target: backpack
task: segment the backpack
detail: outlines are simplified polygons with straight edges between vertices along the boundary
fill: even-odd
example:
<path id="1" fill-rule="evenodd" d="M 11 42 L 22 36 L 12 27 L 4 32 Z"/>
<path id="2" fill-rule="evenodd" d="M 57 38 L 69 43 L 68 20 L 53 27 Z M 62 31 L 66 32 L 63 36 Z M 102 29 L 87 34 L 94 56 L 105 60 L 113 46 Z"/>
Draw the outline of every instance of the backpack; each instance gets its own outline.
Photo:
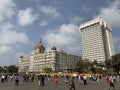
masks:
<path id="1" fill-rule="evenodd" d="M 113 82 L 112 78 L 109 78 L 109 83 L 112 83 Z"/>

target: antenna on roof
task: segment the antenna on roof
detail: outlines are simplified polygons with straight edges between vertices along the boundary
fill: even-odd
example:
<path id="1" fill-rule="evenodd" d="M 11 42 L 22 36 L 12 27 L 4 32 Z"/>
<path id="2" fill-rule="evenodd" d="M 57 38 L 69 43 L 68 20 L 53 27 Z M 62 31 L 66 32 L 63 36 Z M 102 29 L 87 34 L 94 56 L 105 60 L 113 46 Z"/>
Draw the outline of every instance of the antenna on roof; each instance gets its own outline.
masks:
<path id="1" fill-rule="evenodd" d="M 42 43 L 42 39 L 40 39 L 40 43 Z"/>

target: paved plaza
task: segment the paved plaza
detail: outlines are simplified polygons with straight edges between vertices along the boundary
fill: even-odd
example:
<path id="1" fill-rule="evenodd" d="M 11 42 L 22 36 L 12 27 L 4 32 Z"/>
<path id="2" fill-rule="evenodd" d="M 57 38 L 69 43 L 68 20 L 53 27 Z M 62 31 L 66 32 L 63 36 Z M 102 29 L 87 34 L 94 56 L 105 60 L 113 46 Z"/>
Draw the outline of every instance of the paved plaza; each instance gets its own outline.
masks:
<path id="1" fill-rule="evenodd" d="M 15 86 L 14 83 L 14 81 L 9 81 L 5 83 L 0 83 L 0 90 L 69 90 L 70 88 L 70 84 L 65 84 L 64 79 L 65 78 L 59 78 L 59 81 L 57 85 L 55 85 L 52 78 L 48 81 L 46 79 L 45 82 L 45 86 L 41 87 L 39 86 L 38 81 L 39 80 L 37 80 L 33 82 L 22 82 L 21 80 L 19 86 Z M 83 84 L 83 83 L 80 85 L 77 78 L 76 80 L 75 78 L 75 82 L 76 90 L 108 90 L 109 85 L 108 82 L 107 83 L 103 77 L 103 80 L 100 82 L 86 80 L 88 81 L 88 83 L 85 87 Z M 120 81 L 118 82 L 115 83 L 116 90 L 120 90 Z"/>

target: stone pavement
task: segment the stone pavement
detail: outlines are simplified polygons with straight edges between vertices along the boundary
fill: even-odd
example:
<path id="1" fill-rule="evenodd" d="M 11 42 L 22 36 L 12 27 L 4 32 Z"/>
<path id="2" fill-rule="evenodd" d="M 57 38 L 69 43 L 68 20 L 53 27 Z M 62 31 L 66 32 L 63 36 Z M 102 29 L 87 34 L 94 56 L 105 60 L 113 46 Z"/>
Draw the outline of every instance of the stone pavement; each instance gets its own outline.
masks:
<path id="1" fill-rule="evenodd" d="M 63 78 L 59 78 L 59 81 L 57 85 L 55 85 L 52 78 L 51 79 L 50 81 L 45 80 L 45 86 L 41 87 L 38 85 L 38 81 L 37 80 L 33 82 L 28 82 L 30 83 L 26 82 L 22 82 L 21 80 L 19 86 L 15 86 L 13 81 L 10 81 L 3 84 L 0 83 L 0 90 L 69 90 L 70 86 L 70 84 L 65 84 L 64 80 Z M 78 79 L 75 79 L 75 82 L 76 90 L 108 90 L 109 85 L 108 82 L 104 81 L 106 80 L 104 79 L 100 82 L 91 81 L 87 80 L 88 82 L 88 83 L 85 87 L 82 82 L 81 86 L 78 81 Z M 119 82 L 115 83 L 116 90 L 120 90 L 120 80 Z"/>

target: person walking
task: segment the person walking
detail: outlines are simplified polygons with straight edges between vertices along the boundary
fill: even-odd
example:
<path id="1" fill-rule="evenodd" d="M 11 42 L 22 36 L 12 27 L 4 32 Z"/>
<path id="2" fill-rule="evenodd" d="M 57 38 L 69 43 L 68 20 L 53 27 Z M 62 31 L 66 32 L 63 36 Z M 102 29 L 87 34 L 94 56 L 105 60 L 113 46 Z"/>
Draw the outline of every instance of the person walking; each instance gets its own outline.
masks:
<path id="1" fill-rule="evenodd" d="M 41 75 L 40 73 L 39 78 L 39 84 L 40 86 L 44 86 L 45 85 L 44 80 L 44 75 Z"/>
<path id="2" fill-rule="evenodd" d="M 81 77 L 80 73 L 78 77 L 79 83 L 80 85 L 82 80 Z"/>
<path id="3" fill-rule="evenodd" d="M 42 74 L 42 86 L 46 85 L 45 84 L 44 80 L 45 78 L 44 74 L 43 76 Z"/>
<path id="4" fill-rule="evenodd" d="M 108 79 L 109 83 L 109 90 L 112 88 L 115 90 L 115 87 L 113 77 L 110 75 Z"/>
<path id="5" fill-rule="evenodd" d="M 18 86 L 19 84 L 19 77 L 17 73 L 15 76 L 15 85 Z"/>
<path id="6" fill-rule="evenodd" d="M 69 82 L 69 76 L 67 74 L 65 78 L 65 83 L 68 84 Z"/>
<path id="7" fill-rule="evenodd" d="M 72 77 L 71 82 L 71 86 L 69 90 L 73 90 L 71 89 L 75 90 L 75 88 L 74 77 Z"/>
<path id="8" fill-rule="evenodd" d="M 58 82 L 58 76 L 56 75 L 54 75 L 53 80 L 54 78 L 54 83 L 57 84 Z"/>
<path id="9" fill-rule="evenodd" d="M 4 83 L 5 76 L 6 75 L 2 74 L 1 79 L 1 83 Z"/>
<path id="10" fill-rule="evenodd" d="M 83 76 L 83 79 L 84 85 L 87 85 L 87 78 L 84 74 Z"/>

